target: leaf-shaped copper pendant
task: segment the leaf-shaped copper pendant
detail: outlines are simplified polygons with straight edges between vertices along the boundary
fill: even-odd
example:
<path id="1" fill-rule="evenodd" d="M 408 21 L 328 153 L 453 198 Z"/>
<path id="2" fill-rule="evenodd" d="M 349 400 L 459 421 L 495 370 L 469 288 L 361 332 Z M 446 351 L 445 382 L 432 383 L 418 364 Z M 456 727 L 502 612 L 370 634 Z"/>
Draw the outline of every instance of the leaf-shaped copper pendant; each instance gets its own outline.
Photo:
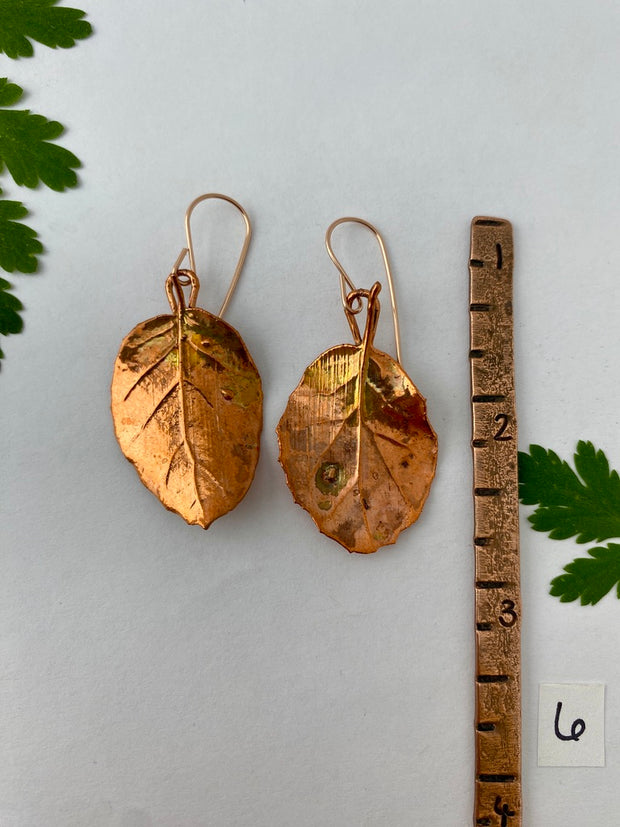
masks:
<path id="1" fill-rule="evenodd" d="M 180 270 L 168 278 L 167 288 L 174 314 L 159 316 L 139 324 L 123 341 L 115 364 L 112 385 L 112 411 L 117 439 L 124 454 L 134 465 L 143 483 L 158 497 L 165 507 L 180 514 L 187 522 L 207 528 L 215 519 L 233 509 L 245 495 L 252 481 L 258 459 L 262 416 L 262 394 L 260 377 L 249 353 L 237 331 L 220 318 L 192 305 L 198 288 L 198 280 L 193 272 Z M 185 306 L 179 275 L 190 279 L 193 288 L 189 306 Z"/>
<path id="2" fill-rule="evenodd" d="M 321 532 L 334 539 L 352 552 L 372 553 L 382 546 L 395 542 L 400 532 L 419 517 L 436 470 L 437 438 L 427 418 L 425 400 L 399 364 L 392 357 L 373 348 L 373 339 L 379 313 L 378 293 L 381 287 L 377 282 L 370 291 L 356 291 L 368 297 L 368 316 L 364 335 L 358 345 L 341 345 L 324 352 L 306 370 L 299 385 L 292 394 L 277 429 L 281 462 L 295 500 L 310 513 Z"/>

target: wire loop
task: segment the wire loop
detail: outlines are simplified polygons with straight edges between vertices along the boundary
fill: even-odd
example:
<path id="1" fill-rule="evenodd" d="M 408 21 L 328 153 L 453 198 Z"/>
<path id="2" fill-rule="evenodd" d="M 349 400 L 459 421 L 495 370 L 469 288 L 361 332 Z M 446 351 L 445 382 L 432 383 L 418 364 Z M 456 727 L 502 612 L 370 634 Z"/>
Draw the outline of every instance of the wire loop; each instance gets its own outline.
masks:
<path id="1" fill-rule="evenodd" d="M 193 271 L 189 270 L 179 270 L 178 267 L 171 272 L 166 281 L 166 292 L 173 313 L 177 314 L 188 308 L 195 307 L 200 284 L 199 279 Z M 186 302 L 183 287 L 191 287 L 189 298 Z"/>

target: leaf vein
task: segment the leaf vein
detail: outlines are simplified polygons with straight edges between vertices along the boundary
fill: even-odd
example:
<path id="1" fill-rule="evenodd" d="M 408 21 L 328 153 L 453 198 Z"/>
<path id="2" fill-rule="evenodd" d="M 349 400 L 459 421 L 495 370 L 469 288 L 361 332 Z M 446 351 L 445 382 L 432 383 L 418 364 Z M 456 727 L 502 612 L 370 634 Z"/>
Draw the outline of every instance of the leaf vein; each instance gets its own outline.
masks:
<path id="1" fill-rule="evenodd" d="M 143 379 L 155 370 L 170 354 L 177 346 L 175 340 L 161 356 L 142 373 L 126 394 L 123 401 L 126 401 L 134 390 L 139 386 Z M 157 338 L 156 336 L 151 338 Z"/>
<path id="2" fill-rule="evenodd" d="M 175 381 L 168 391 L 164 395 L 160 400 L 142 425 L 139 432 L 135 434 L 131 441 L 133 442 L 137 440 L 147 427 L 171 394 L 177 389 L 179 385 L 178 381 Z"/>

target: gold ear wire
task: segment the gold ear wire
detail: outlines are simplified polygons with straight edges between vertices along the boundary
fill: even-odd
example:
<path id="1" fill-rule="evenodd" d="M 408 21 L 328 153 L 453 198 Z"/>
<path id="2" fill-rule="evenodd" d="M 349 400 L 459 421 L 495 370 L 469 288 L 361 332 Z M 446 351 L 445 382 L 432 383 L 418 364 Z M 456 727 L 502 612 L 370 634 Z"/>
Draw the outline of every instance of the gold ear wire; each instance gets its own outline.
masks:
<path id="1" fill-rule="evenodd" d="M 339 271 L 342 303 L 355 336 L 353 324 L 357 325 L 352 315 L 360 312 L 362 308 L 362 303 L 357 289 L 333 251 L 331 240 L 333 232 L 338 225 L 345 223 L 357 223 L 368 228 L 375 236 L 380 248 L 388 283 L 392 310 L 397 361 L 401 364 L 400 330 L 398 316 L 398 311 L 390 265 L 384 241 L 378 230 L 366 220 L 354 217 L 343 217 L 333 222 L 326 231 L 325 240 L 327 251 L 333 263 Z"/>
<path id="2" fill-rule="evenodd" d="M 240 255 L 229 287 L 219 312 L 218 317 L 223 317 L 237 285 L 247 255 L 252 233 L 250 220 L 246 211 L 237 201 L 230 197 L 219 193 L 206 193 L 193 200 L 188 207 L 185 216 L 185 226 L 187 246 L 179 256 L 172 271 L 176 273 L 185 256 L 189 254 L 190 270 L 196 273 L 196 265 L 190 224 L 191 216 L 196 206 L 203 201 L 214 198 L 226 201 L 234 206 L 240 212 L 245 224 L 245 236 Z"/>

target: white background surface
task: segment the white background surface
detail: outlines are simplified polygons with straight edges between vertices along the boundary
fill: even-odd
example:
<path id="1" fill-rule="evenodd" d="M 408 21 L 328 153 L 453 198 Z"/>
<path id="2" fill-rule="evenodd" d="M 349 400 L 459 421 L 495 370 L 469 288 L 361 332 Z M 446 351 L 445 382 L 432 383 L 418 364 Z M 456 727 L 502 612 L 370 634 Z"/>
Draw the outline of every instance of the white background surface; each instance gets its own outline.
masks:
<path id="1" fill-rule="evenodd" d="M 467 296 L 468 223 L 476 213 L 510 218 L 516 231 L 516 348 L 521 447 L 537 441 L 569 458 L 579 438 L 592 439 L 620 468 L 618 362 L 620 8 L 616 2 L 356 0 L 159 0 L 99 3 L 83 1 L 97 34 L 73 50 L 53 52 L 37 45 L 33 60 L 2 61 L 2 72 L 28 90 L 27 106 L 68 126 L 63 142 L 84 161 L 80 189 L 66 194 L 21 191 L 3 176 L 7 196 L 24 198 L 47 249 L 40 274 L 10 279 L 27 308 L 25 332 L 6 341 L 1 387 L 2 493 L 0 824 L 4 827 L 385 827 L 468 825 L 473 808 L 473 576 Z M 266 400 L 262 454 L 254 484 L 242 505 L 204 532 L 167 512 L 141 484 L 115 443 L 109 410 L 110 373 L 120 341 L 137 322 L 167 310 L 163 281 L 183 242 L 183 212 L 192 198 L 205 191 L 222 191 L 242 201 L 256 229 L 244 273 L 227 318 L 242 334 L 261 372 Z M 370 556 L 352 556 L 317 532 L 308 515 L 293 503 L 278 464 L 274 427 L 304 367 L 323 349 L 349 339 L 333 269 L 322 244 L 327 224 L 346 213 L 366 217 L 384 231 L 402 308 L 403 363 L 425 396 L 440 443 L 438 474 L 423 516 L 395 545 Z M 617 658 L 620 604 L 612 595 L 593 608 L 561 603 L 548 595 L 548 581 L 585 548 L 532 533 L 523 517 L 524 823 L 530 827 L 615 824 L 620 776 L 620 668 Z M 607 683 L 606 768 L 537 768 L 536 759 L 538 682 Z M 202 306 L 217 309 L 234 265 L 240 231 L 234 212 L 208 207 L 195 215 Z M 381 273 L 373 240 L 354 228 L 335 239 L 358 284 Z M 391 348 L 388 313 L 383 314 L 384 347 Z"/>

